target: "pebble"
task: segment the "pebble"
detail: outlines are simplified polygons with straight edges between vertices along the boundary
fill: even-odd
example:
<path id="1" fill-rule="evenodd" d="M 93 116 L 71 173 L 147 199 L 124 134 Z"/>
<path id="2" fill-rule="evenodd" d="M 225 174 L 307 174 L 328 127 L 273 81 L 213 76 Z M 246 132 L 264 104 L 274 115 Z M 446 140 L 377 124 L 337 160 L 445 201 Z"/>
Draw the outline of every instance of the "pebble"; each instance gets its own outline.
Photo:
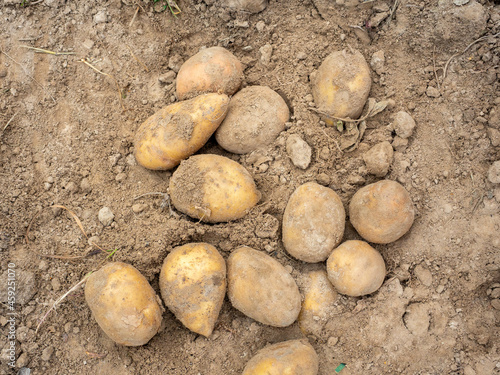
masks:
<path id="1" fill-rule="evenodd" d="M 64 326 L 64 330 L 67 334 L 71 333 L 71 329 L 72 331 L 73 326 L 72 322 L 67 322 Z"/>
<path id="2" fill-rule="evenodd" d="M 25 352 L 23 352 L 19 357 L 16 362 L 16 366 L 19 368 L 26 368 L 24 367 L 27 366 L 29 362 L 29 358 L 27 353 Z M 21 373 L 21 369 L 20 369 L 18 373 L 19 374 Z M 29 374 L 29 372 L 26 373 Z"/>
<path id="3" fill-rule="evenodd" d="M 21 367 L 23 368 L 20 368 L 17 374 L 18 375 L 30 375 L 31 371 L 31 369 L 26 367 Z"/>
<path id="4" fill-rule="evenodd" d="M 65 190 L 69 191 L 71 193 L 76 193 L 78 190 L 78 186 L 72 181 L 71 181 L 65 186 Z"/>
<path id="5" fill-rule="evenodd" d="M 260 32 L 264 31 L 264 30 L 266 26 L 265 22 L 263 21 L 258 21 L 255 26 L 258 32 Z"/>
<path id="6" fill-rule="evenodd" d="M 394 150 L 398 151 L 399 152 L 404 152 L 406 149 L 408 145 L 408 141 L 409 142 L 407 138 L 402 138 L 399 136 L 395 136 L 391 144 Z"/>
<path id="7" fill-rule="evenodd" d="M 428 331 L 430 323 L 430 318 L 429 314 L 428 309 L 425 304 L 419 303 L 414 303 L 409 305 L 403 317 L 406 328 L 414 335 L 423 335 Z"/>
<path id="8" fill-rule="evenodd" d="M 428 286 L 432 285 L 433 277 L 432 278 L 432 273 L 426 268 L 421 265 L 417 265 L 415 268 L 414 272 L 418 279 L 423 285 Z"/>
<path id="9" fill-rule="evenodd" d="M 293 134 L 288 137 L 286 144 L 286 150 L 293 164 L 297 167 L 302 169 L 306 169 L 309 165 L 311 161 L 312 151 L 311 147 L 297 134 Z"/>
<path id="10" fill-rule="evenodd" d="M 137 163 L 134 155 L 132 153 L 128 155 L 127 154 L 126 160 L 126 164 L 130 166 L 134 166 L 138 164 Z"/>
<path id="11" fill-rule="evenodd" d="M 5 69 L 0 68 L 0 78 L 3 78 L 7 76 L 7 70 Z"/>
<path id="12" fill-rule="evenodd" d="M 317 183 L 324 186 L 328 186 L 330 183 L 330 176 L 329 176 L 325 173 L 320 173 L 317 177 L 316 179 Z"/>
<path id="13" fill-rule="evenodd" d="M 83 178 L 80 183 L 80 188 L 83 193 L 87 193 L 91 192 L 92 188 L 88 179 L 89 178 Z"/>
<path id="14" fill-rule="evenodd" d="M 94 44 L 94 42 L 92 40 L 88 39 L 86 39 L 82 44 L 85 48 L 89 49 L 89 50 L 93 48 Z"/>
<path id="15" fill-rule="evenodd" d="M 123 182 L 127 177 L 126 173 L 121 172 L 123 173 L 118 173 L 115 178 L 116 181 L 119 182 Z"/>
<path id="16" fill-rule="evenodd" d="M 265 45 L 259 49 L 259 51 L 261 55 L 260 60 L 262 64 L 266 66 L 270 63 L 273 50 L 273 47 L 269 44 L 267 44 Z"/>
<path id="17" fill-rule="evenodd" d="M 16 276 L 16 305 L 23 305 L 30 301 L 36 293 L 36 289 L 35 276 L 32 272 L 15 268 Z M 7 281 L 8 277 L 8 270 L 4 270 L 6 271 L 0 276 L 0 301 L 6 303 L 8 299 Z"/>
<path id="18" fill-rule="evenodd" d="M 139 203 L 132 205 L 132 211 L 137 214 L 142 212 L 148 207 L 147 204 Z"/>
<path id="19" fill-rule="evenodd" d="M 172 70 L 177 74 L 180 69 L 180 68 L 182 65 L 182 59 L 180 55 L 176 54 L 176 55 L 171 56 L 168 61 L 168 68 Z"/>
<path id="20" fill-rule="evenodd" d="M 273 238 L 277 237 L 277 235 L 279 228 L 279 220 L 273 216 L 269 214 L 264 214 L 257 224 L 255 229 L 255 233 L 258 238 Z"/>
<path id="21" fill-rule="evenodd" d="M 94 15 L 93 20 L 95 24 L 105 23 L 107 20 L 107 16 L 105 11 L 104 10 L 100 10 L 102 11 L 99 11 Z"/>
<path id="22" fill-rule="evenodd" d="M 55 277 L 51 280 L 51 284 L 53 291 L 57 292 L 58 291 L 61 289 L 61 284 L 58 278 L 56 277 Z"/>
<path id="23" fill-rule="evenodd" d="M 426 92 L 426 94 L 428 97 L 435 98 L 439 97 L 441 95 L 438 89 L 432 86 L 428 86 Z"/>
<path id="24" fill-rule="evenodd" d="M 305 60 L 307 58 L 307 54 L 304 52 L 298 52 L 296 56 L 297 60 Z"/>
<path id="25" fill-rule="evenodd" d="M 499 310 L 500 310 L 500 299 L 495 299 L 491 301 L 491 305 L 494 309 Z"/>
<path id="26" fill-rule="evenodd" d="M 500 183 L 500 160 L 497 160 L 491 165 L 488 171 L 488 179 L 491 183 L 498 184 Z"/>
<path id="27" fill-rule="evenodd" d="M 39 270 L 44 271 L 46 271 L 48 268 L 48 264 L 45 260 L 41 260 L 43 261 L 40 261 L 39 266 Z"/>
<path id="28" fill-rule="evenodd" d="M 52 347 L 46 347 L 42 352 L 41 359 L 44 361 L 48 361 L 50 360 L 52 355 L 54 351 L 54 348 Z"/>
<path id="29" fill-rule="evenodd" d="M 98 218 L 102 225 L 107 226 L 108 226 L 113 222 L 114 216 L 114 215 L 109 207 L 104 207 L 102 208 L 101 208 L 98 214 Z"/>
<path id="30" fill-rule="evenodd" d="M 370 174 L 372 174 L 378 177 L 384 177 L 388 172 L 390 166 L 393 160 L 393 156 L 394 152 L 392 147 L 390 143 L 386 141 L 379 143 L 363 154 L 363 159 L 366 165 L 367 171 Z"/>
<path id="31" fill-rule="evenodd" d="M 336 337 L 332 337 L 334 336 L 330 337 L 329 337 L 327 341 L 327 346 L 329 347 L 333 347 L 338 343 L 339 339 Z"/>
<path id="32" fill-rule="evenodd" d="M 500 146 L 500 131 L 494 128 L 488 128 L 487 131 L 488 136 L 490 139 L 492 146 L 496 146 L 494 147 Z"/>
<path id="33" fill-rule="evenodd" d="M 170 70 L 163 74 L 158 77 L 158 79 L 161 83 L 168 84 L 173 83 L 174 79 L 175 81 L 176 73 L 172 70 Z"/>
<path id="34" fill-rule="evenodd" d="M 383 73 L 385 62 L 385 56 L 384 51 L 380 50 L 373 54 L 370 63 L 370 65 L 375 72 L 380 75 L 382 73 Z"/>
<path id="35" fill-rule="evenodd" d="M 400 111 L 395 115 L 393 123 L 393 127 L 395 131 L 398 136 L 404 139 L 408 138 L 412 135 L 416 125 L 414 120 L 411 115 L 404 111 Z"/>

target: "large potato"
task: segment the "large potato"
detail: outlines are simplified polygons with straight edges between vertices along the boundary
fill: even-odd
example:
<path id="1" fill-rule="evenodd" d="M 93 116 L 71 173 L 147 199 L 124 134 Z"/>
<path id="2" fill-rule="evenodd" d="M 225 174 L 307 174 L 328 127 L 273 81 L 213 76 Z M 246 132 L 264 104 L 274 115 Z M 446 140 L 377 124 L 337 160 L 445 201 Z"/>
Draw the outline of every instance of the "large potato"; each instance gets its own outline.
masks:
<path id="1" fill-rule="evenodd" d="M 182 162 L 170 179 L 170 194 L 172 202 L 178 210 L 194 218 L 209 222 L 223 222 L 237 219 L 243 217 L 259 200 L 261 196 L 255 185 L 254 180 L 246 169 L 236 162 L 222 156 L 207 154 L 193 156 Z"/>
<path id="2" fill-rule="evenodd" d="M 361 114 L 369 94 L 371 86 L 371 80 L 369 67 L 361 53 L 357 51 L 351 53 L 344 50 L 335 52 L 327 56 L 316 72 L 311 74 L 312 90 L 313 96 L 318 110 L 339 118 L 344 118 L 357 119 Z M 327 116 L 323 116 L 325 122 L 332 125 L 337 121 L 332 118 Z"/>
<path id="3" fill-rule="evenodd" d="M 334 248 L 341 242 L 345 227 L 345 211 L 339 196 L 331 189 L 320 185 L 314 182 L 309 182 L 298 187 L 288 201 L 283 218 L 283 242 L 286 249 L 292 256 L 303 261 L 312 263 L 326 260 Z"/>
<path id="4" fill-rule="evenodd" d="M 205 243 L 191 243 L 173 249 L 166 258 L 162 267 L 159 280 L 161 294 L 166 305 L 183 324 L 192 331 L 207 337 L 212 333 L 223 302 L 226 290 L 226 263 L 215 247 Z"/>
<path id="5" fill-rule="evenodd" d="M 181 100 L 191 98 L 204 93 L 223 93 L 229 95 L 234 94 L 241 86 L 243 79 L 243 68 L 239 60 L 229 51 L 221 47 L 210 47 L 202 50 L 187 60 L 181 67 L 178 73 L 176 83 L 176 89 L 177 97 Z"/>
<path id="6" fill-rule="evenodd" d="M 183 101 L 172 104 L 160 110 L 150 117 L 139 127 L 134 141 L 135 149 L 135 156 L 138 163 L 147 168 L 155 170 L 168 170 L 179 164 L 181 160 L 185 159 L 196 152 L 206 143 L 225 117 L 228 108 L 229 100 L 228 95 L 210 94 L 205 94 L 190 100 Z"/>
<path id="7" fill-rule="evenodd" d="M 366 240 L 374 243 L 385 244 L 395 241 L 401 237 L 409 230 L 413 223 L 415 213 L 411 198 L 407 190 L 400 184 L 394 181 L 388 180 L 383 180 L 364 187 L 357 191 L 352 198 L 349 207 L 349 211 L 350 221 L 359 234 Z"/>
<path id="8" fill-rule="evenodd" d="M 293 278 L 280 263 L 268 255 L 248 247 L 240 247 L 231 253 L 228 259 L 228 296 L 233 306 L 244 314 L 261 323 L 278 327 L 284 327 L 290 325 L 297 319 L 301 305 L 301 297 L 297 286 Z"/>
<path id="9" fill-rule="evenodd" d="M 243 371 L 242 375 L 317 375 L 319 368 L 319 359 L 313 347 L 305 340 L 290 340 L 272 345 L 261 350 L 253 357 L 249 360 Z"/>
<path id="10" fill-rule="evenodd" d="M 335 249 L 327 260 L 327 268 L 328 278 L 338 292 L 350 296 L 361 296 L 373 293 L 380 288 L 384 280 L 386 273 L 385 263 L 380 253 L 364 241 L 351 240 L 345 242 Z"/>
<path id="11" fill-rule="evenodd" d="M 232 97 L 229 104 L 228 112 L 225 119 L 215 133 L 216 139 L 220 146 L 228 151 L 239 154 L 243 154 L 248 153 L 260 147 L 266 146 L 273 142 L 277 137 L 285 128 L 285 124 L 289 118 L 289 110 L 287 105 L 280 95 L 268 87 L 262 86 L 251 86 L 241 90 Z"/>
<path id="12" fill-rule="evenodd" d="M 119 344 L 129 346 L 138 346 L 146 344 L 159 330 L 162 319 L 162 310 L 158 302 L 158 297 L 144 276 L 133 266 L 121 262 L 109 263 L 89 276 L 86 282 L 85 291 L 85 299 L 101 329 L 114 341 Z"/>

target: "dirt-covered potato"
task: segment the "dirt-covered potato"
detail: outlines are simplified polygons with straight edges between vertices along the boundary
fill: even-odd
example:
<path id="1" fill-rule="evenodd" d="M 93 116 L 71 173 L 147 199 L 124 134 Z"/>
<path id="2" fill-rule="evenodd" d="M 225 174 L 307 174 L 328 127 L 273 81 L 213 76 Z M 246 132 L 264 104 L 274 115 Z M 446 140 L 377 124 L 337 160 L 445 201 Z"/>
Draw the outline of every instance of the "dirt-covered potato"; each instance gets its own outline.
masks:
<path id="1" fill-rule="evenodd" d="M 173 174 L 170 180 L 170 194 L 173 205 L 180 211 L 194 218 L 209 222 L 224 222 L 238 219 L 244 216 L 259 200 L 261 196 L 250 173 L 242 166 L 236 162 L 223 156 L 208 154 L 192 156 L 183 162 Z"/>
<path id="2" fill-rule="evenodd" d="M 114 262 L 106 265 L 88 277 L 85 288 L 85 299 L 99 326 L 112 340 L 119 344 L 129 346 L 138 346 L 146 344 L 159 330 L 162 319 L 162 310 L 158 302 L 158 297 L 144 276 L 133 266 L 120 262 Z"/>
<path id="3" fill-rule="evenodd" d="M 240 154 L 246 154 L 260 147 L 266 146 L 273 142 L 277 137 L 285 128 L 285 124 L 289 118 L 289 109 L 286 103 L 280 95 L 268 87 L 262 86 L 251 86 L 243 89 L 234 95 L 231 99 L 226 117 L 216 132 L 215 136 L 217 141 L 221 147 L 230 152 Z"/>
<path id="4" fill-rule="evenodd" d="M 349 207 L 349 211 L 350 221 L 359 234 L 366 240 L 373 243 L 386 244 L 395 241 L 404 235 L 409 230 L 413 223 L 415 214 L 413 205 L 409 193 L 402 185 L 397 182 L 389 180 L 383 180 L 364 187 L 357 191 L 352 198 Z"/>
<path id="5" fill-rule="evenodd" d="M 292 277 L 280 263 L 268 255 L 248 247 L 240 247 L 231 253 L 227 261 L 228 271 L 228 296 L 233 306 L 244 314 L 261 323 L 278 327 L 285 327 L 290 325 L 297 319 L 301 306 L 301 297 L 297 285 Z"/>
<path id="6" fill-rule="evenodd" d="M 386 273 L 385 263 L 380 253 L 364 241 L 352 240 L 343 243 L 332 252 L 327 262 L 327 268 L 328 278 L 338 292 L 350 296 L 361 296 L 373 293 L 380 288 L 384 280 Z"/>
<path id="7" fill-rule="evenodd" d="M 212 333 L 223 302 L 226 290 L 226 266 L 225 261 L 214 246 L 204 243 L 191 243 L 173 249 L 166 258 L 162 267 L 159 280 L 161 294 L 166 305 L 183 324 L 192 331 L 207 337 Z"/>
<path id="8" fill-rule="evenodd" d="M 316 72 L 311 74 L 312 90 L 314 100 L 318 110 L 335 117 L 357 119 L 361 114 L 369 94 L 371 86 L 370 68 L 364 58 L 358 50 L 351 53 L 344 50 L 335 52 L 327 56 Z M 332 126 L 336 122 L 333 118 L 323 115 L 323 120 Z"/>
<path id="9" fill-rule="evenodd" d="M 231 95 L 235 93 L 241 86 L 243 79 L 243 67 L 239 60 L 230 52 L 222 47 L 211 47 L 202 50 L 184 62 L 178 73 L 176 83 L 176 93 L 179 100 L 185 100 L 206 93 L 217 93 Z"/>
<path id="10" fill-rule="evenodd" d="M 289 199 L 284 213 L 282 229 L 283 235 L 283 243 L 287 251 L 296 258 L 306 262 L 314 263 L 326 260 L 334 248 L 341 242 L 345 227 L 345 212 L 342 202 L 337 194 L 331 189 L 320 185 L 314 182 L 308 182 L 298 187 Z"/>
<path id="11" fill-rule="evenodd" d="M 144 167 L 155 170 L 168 170 L 179 164 L 181 160 L 185 159 L 196 152 L 204 145 L 224 119 L 228 108 L 229 96 L 211 93 L 199 96 L 193 99 L 175 103 L 161 109 L 146 120 L 139 128 L 136 134 L 134 143 L 136 160 Z"/>
<path id="12" fill-rule="evenodd" d="M 317 375 L 319 370 L 319 359 L 313 347 L 305 340 L 289 340 L 272 345 L 258 351 L 256 355 L 247 362 L 242 375 Z"/>
<path id="13" fill-rule="evenodd" d="M 220 2 L 221 6 L 226 7 L 234 11 L 240 11 L 254 13 L 258 13 L 264 10 L 267 6 L 269 0 L 221 0 Z"/>

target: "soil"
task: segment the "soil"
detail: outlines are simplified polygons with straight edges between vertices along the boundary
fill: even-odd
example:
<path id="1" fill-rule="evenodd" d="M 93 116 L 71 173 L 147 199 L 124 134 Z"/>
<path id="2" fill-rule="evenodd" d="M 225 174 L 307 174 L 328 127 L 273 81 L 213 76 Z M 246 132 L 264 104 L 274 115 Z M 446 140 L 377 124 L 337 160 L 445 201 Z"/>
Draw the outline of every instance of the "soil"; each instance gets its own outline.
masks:
<path id="1" fill-rule="evenodd" d="M 267 345 L 304 336 L 296 323 L 284 329 L 259 324 L 233 308 L 226 298 L 213 334 L 208 339 L 190 332 L 167 310 L 160 333 L 142 347 L 119 347 L 102 333 L 85 302 L 82 289 L 73 290 L 36 331 L 38 323 L 55 301 L 86 275 L 110 259 L 90 243 L 115 251 L 111 259 L 129 263 L 142 271 L 158 294 L 158 276 L 163 260 L 172 248 L 191 242 L 207 242 L 217 247 L 225 258 L 238 246 L 245 245 L 270 254 L 286 267 L 298 283 L 311 266 L 290 257 L 283 248 L 280 226 L 288 198 L 299 185 L 312 180 L 332 188 L 340 195 L 345 207 L 358 188 L 384 178 L 398 181 L 410 192 L 417 214 L 413 226 L 403 238 L 386 245 L 372 245 L 383 255 L 389 274 L 377 293 L 359 298 L 340 296 L 321 332 L 307 337 L 320 357 L 320 375 L 332 374 L 341 363 L 347 364 L 340 374 L 500 374 L 500 185 L 488 180 L 488 168 L 500 158 L 499 39 L 500 8 L 497 2 L 482 0 L 429 1 L 271 0 L 266 10 L 256 14 L 232 12 L 213 0 L 177 1 L 182 11 L 176 18 L 150 1 L 128 0 L 79 1 L 45 0 L 20 5 L 18 0 L 2 0 L 0 7 L 0 237 L 1 357 L 0 374 L 15 374 L 22 366 L 33 374 L 240 374 L 249 359 Z M 132 139 L 140 124 L 159 109 L 175 101 L 174 77 L 183 62 L 203 48 L 217 45 L 229 49 L 245 66 L 245 85 L 267 85 L 284 97 L 292 112 L 291 120 L 273 144 L 247 155 L 230 154 L 218 146 L 213 137 L 199 152 L 228 156 L 250 170 L 263 197 L 258 207 L 242 219 L 229 223 L 205 224 L 170 209 L 163 195 L 147 193 L 166 192 L 172 172 L 149 171 L 135 164 Z M 393 101 L 383 112 L 366 120 L 366 129 L 327 127 L 314 110 L 309 76 L 331 52 L 351 48 L 360 51 L 372 68 L 371 98 Z M 9 366 L 7 283 L 9 263 L 17 272 L 15 368 Z M 395 150 L 386 177 L 376 177 L 368 171 L 363 156 L 371 147 L 389 141 Z M 310 164 L 304 169 L 294 166 L 286 149 L 287 138 L 297 135 L 313 149 Z M 406 110 L 417 124 L 410 138 L 402 138 L 391 128 L 395 113 Z M 354 135 L 354 151 L 340 150 L 346 131 Z M 85 237 L 68 211 L 52 205 L 62 205 L 76 214 L 89 238 Z M 344 240 L 361 239 L 347 221 Z M 71 51 L 73 55 L 38 53 L 25 45 L 61 53 Z"/>

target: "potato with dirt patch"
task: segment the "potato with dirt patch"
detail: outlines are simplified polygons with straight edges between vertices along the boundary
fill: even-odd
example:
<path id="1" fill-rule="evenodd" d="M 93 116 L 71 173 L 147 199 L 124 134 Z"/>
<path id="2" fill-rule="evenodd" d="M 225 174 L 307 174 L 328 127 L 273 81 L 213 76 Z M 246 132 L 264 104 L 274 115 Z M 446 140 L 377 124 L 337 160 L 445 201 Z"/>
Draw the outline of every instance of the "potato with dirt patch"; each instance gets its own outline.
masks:
<path id="1" fill-rule="evenodd" d="M 232 252 L 227 261 L 228 271 L 228 296 L 233 306 L 244 314 L 261 323 L 277 327 L 285 327 L 291 325 L 298 317 L 301 306 L 301 297 L 297 285 L 292 277 L 279 262 L 263 252 L 245 246 L 239 248 Z"/>
<path id="2" fill-rule="evenodd" d="M 159 299 L 145 277 L 133 266 L 120 262 L 114 262 L 106 265 L 88 277 L 85 288 L 85 299 L 101 329 L 114 341 L 118 344 L 129 346 L 138 346 L 146 344 L 159 330 L 162 319 L 162 309 L 158 303 Z"/>
<path id="3" fill-rule="evenodd" d="M 180 211 L 196 219 L 207 222 L 225 222 L 238 219 L 246 215 L 250 209 L 256 205 L 261 196 L 250 173 L 242 166 L 236 162 L 223 156 L 207 154 L 193 156 L 182 162 L 170 179 L 170 194 L 173 205 Z"/>
<path id="4" fill-rule="evenodd" d="M 382 180 L 364 187 L 357 191 L 352 198 L 349 207 L 350 221 L 358 233 L 366 240 L 373 243 L 386 244 L 395 241 L 407 233 L 413 223 L 415 214 L 414 208 L 409 193 L 402 185 L 397 182 L 389 180 Z"/>
<path id="5" fill-rule="evenodd" d="M 343 243 L 333 251 L 327 261 L 327 268 L 328 278 L 338 292 L 346 295 L 355 297 L 370 294 L 379 289 L 383 282 L 386 274 L 386 269 L 384 260 L 380 253 L 364 241 L 352 240 Z"/>
<path id="6" fill-rule="evenodd" d="M 326 57 L 326 58 L 317 70 L 311 74 L 312 92 L 317 109 L 322 112 L 322 117 L 327 124 L 333 125 L 338 121 L 332 117 L 343 118 L 357 119 L 361 114 L 370 92 L 371 84 L 370 69 L 365 59 L 359 51 L 355 51 L 349 52 L 344 50 L 335 52 Z"/>
<path id="7" fill-rule="evenodd" d="M 241 86 L 243 79 L 243 67 L 239 60 L 230 52 L 222 47 L 211 47 L 202 50 L 184 62 L 178 73 L 176 83 L 176 93 L 179 100 L 185 100 L 206 93 L 217 93 L 231 95 L 235 93 Z"/>
<path id="8" fill-rule="evenodd" d="M 177 166 L 180 162 L 196 152 L 205 144 L 221 123 L 226 115 L 230 98 L 226 95 L 221 95 L 212 93 L 199 96 L 193 99 L 175 103 L 163 108 L 150 117 L 139 127 L 134 140 L 135 158 L 140 165 L 153 170 L 167 170 Z"/>
<path id="9" fill-rule="evenodd" d="M 290 340 L 271 345 L 258 351 L 257 354 L 248 361 L 243 371 L 242 375 L 317 375 L 319 370 L 319 359 L 313 347 L 305 340 Z"/>
<path id="10" fill-rule="evenodd" d="M 230 101 L 227 115 L 215 134 L 216 140 L 221 147 L 230 152 L 240 154 L 245 154 L 264 146 L 271 144 L 285 128 L 285 124 L 289 118 L 289 109 L 286 103 L 280 95 L 268 87 L 262 86 L 251 86 L 243 89 L 234 95 Z"/>
<path id="11" fill-rule="evenodd" d="M 217 320 L 224 298 L 226 290 L 226 265 L 223 258 L 214 246 L 206 243 L 192 243 L 177 247 L 168 254 L 161 269 L 159 282 L 162 298 L 169 310 L 190 330 L 206 337 L 210 336 Z"/>

